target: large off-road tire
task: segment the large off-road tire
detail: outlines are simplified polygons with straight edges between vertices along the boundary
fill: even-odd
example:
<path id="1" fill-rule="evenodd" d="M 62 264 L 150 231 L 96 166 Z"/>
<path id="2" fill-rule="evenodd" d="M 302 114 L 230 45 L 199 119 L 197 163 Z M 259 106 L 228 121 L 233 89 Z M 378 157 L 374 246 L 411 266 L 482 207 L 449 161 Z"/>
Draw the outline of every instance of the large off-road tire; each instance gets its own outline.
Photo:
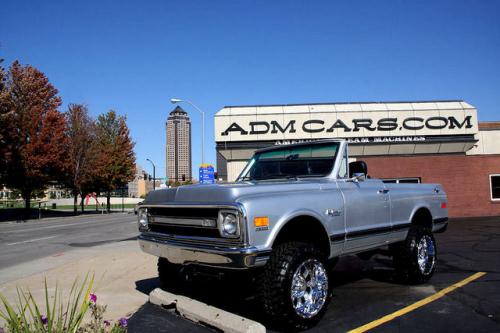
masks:
<path id="1" fill-rule="evenodd" d="M 435 270 L 437 261 L 437 249 L 434 237 L 430 228 L 418 225 L 415 225 L 410 227 L 406 240 L 400 243 L 393 245 L 391 249 L 393 253 L 393 261 L 396 272 L 396 276 L 399 281 L 410 284 L 419 284 L 427 282 L 432 276 Z"/>
<path id="2" fill-rule="evenodd" d="M 324 316 L 331 298 L 331 285 L 327 261 L 327 255 L 321 252 L 319 248 L 311 244 L 299 242 L 289 242 L 276 245 L 258 281 L 258 294 L 266 315 L 271 319 L 291 330 L 304 330 L 313 326 Z"/>
<path id="3" fill-rule="evenodd" d="M 174 289 L 179 286 L 180 280 L 179 274 L 181 265 L 171 264 L 167 259 L 159 257 L 158 262 L 158 274 L 161 288 L 166 289 Z"/>

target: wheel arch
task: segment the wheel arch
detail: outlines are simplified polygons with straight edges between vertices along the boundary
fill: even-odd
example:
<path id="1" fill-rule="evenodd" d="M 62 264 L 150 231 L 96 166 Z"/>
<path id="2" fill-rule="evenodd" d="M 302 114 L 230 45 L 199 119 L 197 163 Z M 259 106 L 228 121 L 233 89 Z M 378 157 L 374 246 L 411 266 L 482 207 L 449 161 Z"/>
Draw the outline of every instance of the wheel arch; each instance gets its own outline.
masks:
<path id="1" fill-rule="evenodd" d="M 303 213 L 301 214 L 295 215 L 284 222 L 276 233 L 271 242 L 271 247 L 286 241 L 303 241 L 312 243 L 318 245 L 321 250 L 329 257 L 331 252 L 331 247 L 328 233 L 323 223 L 315 216 Z"/>
<path id="2" fill-rule="evenodd" d="M 433 223 L 433 219 L 432 214 L 429 208 L 424 206 L 416 209 L 412 215 L 411 220 L 410 218 L 411 225 L 421 225 L 432 229 Z"/>

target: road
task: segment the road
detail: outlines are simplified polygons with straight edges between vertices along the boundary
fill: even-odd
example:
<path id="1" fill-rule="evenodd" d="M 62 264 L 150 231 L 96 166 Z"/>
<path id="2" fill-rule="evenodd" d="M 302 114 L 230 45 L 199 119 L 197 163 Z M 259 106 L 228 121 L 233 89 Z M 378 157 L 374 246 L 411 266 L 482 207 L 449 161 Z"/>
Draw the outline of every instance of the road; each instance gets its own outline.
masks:
<path id="1" fill-rule="evenodd" d="M 25 223 L 0 223 L 0 269 L 4 269 L 30 261 L 67 252 L 78 248 L 87 247 L 125 240 L 133 239 L 137 236 L 136 215 L 128 213 L 115 213 L 108 215 L 102 215 L 98 214 L 30 221 Z"/>

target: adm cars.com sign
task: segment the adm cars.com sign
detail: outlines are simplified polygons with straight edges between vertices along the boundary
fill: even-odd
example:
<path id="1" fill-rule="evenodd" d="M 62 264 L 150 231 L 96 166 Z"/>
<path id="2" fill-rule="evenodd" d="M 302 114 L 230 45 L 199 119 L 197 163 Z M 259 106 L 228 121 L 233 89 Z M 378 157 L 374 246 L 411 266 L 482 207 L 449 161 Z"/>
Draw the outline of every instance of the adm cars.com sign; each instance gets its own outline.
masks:
<path id="1" fill-rule="evenodd" d="M 472 135 L 478 133 L 477 109 L 465 101 L 455 100 L 453 101 L 389 102 L 373 103 L 343 103 L 279 105 L 233 106 L 224 107 L 215 116 L 215 142 L 298 140 L 332 138 L 419 137 L 437 136 Z"/>
<path id="2" fill-rule="evenodd" d="M 383 118 L 376 120 L 369 118 L 352 119 L 348 123 L 341 119 L 337 119 L 332 123 L 328 123 L 321 119 L 314 119 L 306 120 L 300 123 L 293 119 L 289 120 L 286 124 L 280 124 L 277 120 L 265 121 L 251 121 L 245 124 L 241 124 L 237 122 L 233 122 L 219 135 L 227 136 L 232 132 L 236 132 L 241 135 L 277 134 L 292 133 L 319 133 L 323 132 L 332 133 L 336 132 L 341 134 L 349 132 L 358 132 L 362 129 L 372 132 L 386 132 L 405 129 L 419 131 L 425 128 L 431 130 L 452 129 L 468 129 L 473 128 L 471 121 L 472 116 L 468 115 L 462 119 L 458 119 L 453 116 L 446 117 L 438 116 L 434 116 L 426 118 L 418 117 L 408 117 L 398 122 L 398 118 Z"/>

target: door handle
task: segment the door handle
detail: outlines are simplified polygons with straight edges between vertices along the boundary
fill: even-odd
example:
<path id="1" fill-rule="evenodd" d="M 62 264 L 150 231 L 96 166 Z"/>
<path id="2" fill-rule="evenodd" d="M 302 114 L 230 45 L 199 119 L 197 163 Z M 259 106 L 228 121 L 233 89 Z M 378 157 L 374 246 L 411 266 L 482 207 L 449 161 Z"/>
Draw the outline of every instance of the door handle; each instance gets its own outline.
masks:
<path id="1" fill-rule="evenodd" d="M 380 191 L 379 189 L 377 193 L 380 194 L 387 194 L 389 191 L 389 189 L 381 189 Z"/>

